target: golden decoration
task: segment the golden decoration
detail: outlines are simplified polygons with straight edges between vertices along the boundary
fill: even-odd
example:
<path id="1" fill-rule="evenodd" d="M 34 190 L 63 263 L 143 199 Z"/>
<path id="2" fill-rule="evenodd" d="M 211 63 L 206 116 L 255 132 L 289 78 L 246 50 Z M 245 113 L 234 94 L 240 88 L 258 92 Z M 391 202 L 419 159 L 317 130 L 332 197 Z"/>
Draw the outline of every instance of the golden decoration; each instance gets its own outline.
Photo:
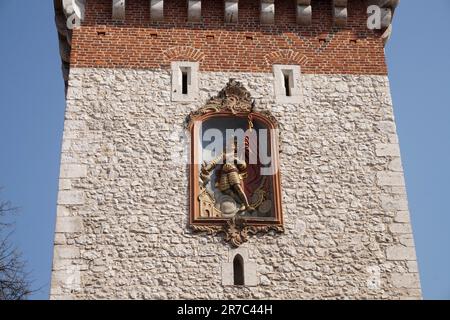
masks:
<path id="1" fill-rule="evenodd" d="M 234 79 L 231 79 L 226 86 L 217 96 L 210 99 L 206 104 L 206 105 L 197 110 L 192 112 L 186 119 L 186 128 L 189 129 L 197 118 L 210 114 L 222 112 L 229 112 L 234 115 L 241 113 L 250 114 L 254 112 L 255 102 L 252 98 L 248 90 L 239 82 Z M 276 127 L 277 121 L 273 115 L 267 110 L 258 111 L 258 113 L 269 119 Z M 253 129 L 253 124 L 250 120 L 249 123 Z"/>
<path id="2" fill-rule="evenodd" d="M 250 217 L 237 214 L 231 218 L 221 212 L 222 208 L 217 208 L 215 196 L 206 188 L 211 179 L 211 174 L 224 155 L 222 154 L 209 163 L 204 162 L 198 169 L 197 165 L 191 165 L 191 172 L 195 177 L 190 183 L 191 195 L 191 219 L 190 226 L 193 232 L 204 233 L 212 235 L 224 234 L 224 240 L 233 246 L 238 247 L 249 240 L 250 236 L 259 233 L 268 233 L 272 231 L 276 233 L 284 232 L 282 213 L 280 202 L 281 198 L 279 180 L 279 174 L 275 175 L 272 179 L 274 198 L 273 203 L 264 187 L 268 178 L 264 177 L 255 192 L 248 206 L 257 211 L 262 204 L 273 206 L 275 214 L 274 220 L 269 220 L 259 217 Z M 278 128 L 277 119 L 267 110 L 255 110 L 255 103 L 247 89 L 238 81 L 231 78 L 227 85 L 217 96 L 212 98 L 201 108 L 190 113 L 185 122 L 186 128 L 193 132 L 195 121 L 203 121 L 215 116 L 230 115 L 247 119 L 249 131 L 254 129 L 253 119 L 257 117 L 270 123 L 270 129 Z M 246 172 L 239 172 L 240 180 L 246 179 Z"/>
<path id="3" fill-rule="evenodd" d="M 276 224 L 277 225 L 248 225 L 246 219 L 238 216 L 235 216 L 222 225 L 192 225 L 191 227 L 194 232 L 204 232 L 210 235 L 216 235 L 224 232 L 224 240 L 233 246 L 238 247 L 249 240 L 249 235 L 255 235 L 258 233 L 267 233 L 271 231 L 278 233 L 284 233 L 284 226 Z"/>

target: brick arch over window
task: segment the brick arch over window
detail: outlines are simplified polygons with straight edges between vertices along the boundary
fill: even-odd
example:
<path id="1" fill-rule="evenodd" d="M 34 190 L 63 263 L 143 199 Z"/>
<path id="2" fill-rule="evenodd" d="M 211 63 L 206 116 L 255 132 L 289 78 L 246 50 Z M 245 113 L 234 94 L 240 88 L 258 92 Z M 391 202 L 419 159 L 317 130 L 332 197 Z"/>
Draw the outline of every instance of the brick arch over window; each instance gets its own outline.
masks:
<path id="1" fill-rule="evenodd" d="M 205 54 L 200 50 L 193 47 L 187 46 L 179 46 L 175 47 L 171 47 L 163 52 L 164 61 L 167 63 L 174 61 L 183 61 L 200 62 L 205 58 Z"/>
<path id="2" fill-rule="evenodd" d="M 303 66 L 307 65 L 308 59 L 309 58 L 305 55 L 300 53 L 293 50 L 276 50 L 278 51 L 273 51 L 265 55 L 265 60 L 268 66 L 270 66 L 274 64 L 294 64 L 298 65 Z"/>

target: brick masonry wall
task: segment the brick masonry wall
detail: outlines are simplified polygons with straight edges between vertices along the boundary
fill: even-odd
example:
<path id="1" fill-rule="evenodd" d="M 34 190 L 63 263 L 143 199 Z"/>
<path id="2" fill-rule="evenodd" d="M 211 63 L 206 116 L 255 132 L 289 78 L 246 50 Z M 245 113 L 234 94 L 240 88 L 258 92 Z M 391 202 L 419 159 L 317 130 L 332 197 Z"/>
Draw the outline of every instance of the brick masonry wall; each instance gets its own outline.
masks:
<path id="1" fill-rule="evenodd" d="M 421 293 L 397 137 L 387 77 L 371 75 L 302 75 L 301 80 L 304 96 L 300 104 L 280 104 L 274 102 L 273 73 L 255 73 L 200 72 L 200 98 L 193 103 L 174 103 L 170 97 L 171 75 L 167 69 L 143 70 L 86 68 L 71 68 L 61 163 L 61 172 L 51 293 L 51 299 L 121 298 L 170 299 L 182 298 L 209 299 L 241 298 L 306 299 L 378 298 L 387 299 L 420 298 Z M 225 86 L 229 78 L 235 78 L 243 83 L 255 99 L 257 110 L 269 108 L 280 123 L 282 198 L 286 234 L 253 236 L 244 246 L 255 269 L 257 286 L 244 287 L 222 286 L 222 269 L 232 250 L 220 237 L 192 234 L 188 226 L 188 172 L 185 165 L 171 161 L 180 158 L 184 146 L 178 136 L 186 116 L 202 105 Z"/>
<path id="2" fill-rule="evenodd" d="M 348 25 L 343 28 L 334 28 L 332 20 L 332 0 L 312 0 L 313 20 L 311 26 L 300 26 L 296 24 L 295 1 L 289 0 L 276 0 L 275 25 L 260 25 L 259 20 L 259 0 L 247 0 L 239 2 L 239 22 L 235 24 L 224 24 L 224 8 L 222 0 L 202 0 L 203 21 L 199 23 L 188 23 L 186 0 L 165 0 L 165 20 L 161 22 L 150 22 L 149 0 L 139 0 L 127 1 L 125 22 L 112 21 L 112 6 L 110 0 L 88 0 L 86 7 L 86 18 L 81 28 L 74 31 L 72 43 L 71 66 L 77 67 L 130 68 L 136 69 L 167 68 L 172 60 L 200 61 L 200 71 L 270 72 L 273 64 L 298 64 L 302 66 L 302 72 L 310 74 L 364 74 L 383 75 L 387 74 L 383 43 L 380 32 L 368 30 L 366 26 L 367 15 L 364 1 L 356 0 L 349 0 L 348 9 Z"/>

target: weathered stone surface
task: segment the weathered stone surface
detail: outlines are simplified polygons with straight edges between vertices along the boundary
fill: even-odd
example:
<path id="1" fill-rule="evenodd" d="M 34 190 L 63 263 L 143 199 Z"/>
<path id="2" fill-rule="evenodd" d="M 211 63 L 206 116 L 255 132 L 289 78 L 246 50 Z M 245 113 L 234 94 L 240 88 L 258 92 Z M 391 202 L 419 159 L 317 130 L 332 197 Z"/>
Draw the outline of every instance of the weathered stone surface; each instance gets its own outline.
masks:
<path id="1" fill-rule="evenodd" d="M 410 223 L 410 216 L 408 211 L 400 211 L 402 212 L 398 212 L 395 216 L 394 221 L 400 223 Z"/>
<path id="2" fill-rule="evenodd" d="M 393 134 L 394 136 L 398 136 L 396 134 L 396 127 L 394 122 L 392 121 L 380 121 L 377 125 L 378 129 L 383 133 L 388 134 Z"/>
<path id="3" fill-rule="evenodd" d="M 76 221 L 62 225 L 56 241 L 51 297 L 57 299 L 70 297 L 78 299 L 110 298 L 135 299 L 271 299 L 403 298 L 418 293 L 402 287 L 405 280 L 395 279 L 400 286 L 393 288 L 389 279 L 392 272 L 414 273 L 414 269 L 406 268 L 405 261 L 415 261 L 414 248 L 399 245 L 412 239 L 411 233 L 391 234 L 395 223 L 405 222 L 405 217 L 399 213 L 408 211 L 402 173 L 390 170 L 391 156 L 377 156 L 376 145 L 391 144 L 395 132 L 388 80 L 385 76 L 301 75 L 303 98 L 296 104 L 279 104 L 274 101 L 274 75 L 261 73 L 221 73 L 199 72 L 199 99 L 188 103 L 171 101 L 171 76 L 169 70 L 71 69 L 71 83 L 77 83 L 77 90 L 68 92 L 62 163 L 69 165 L 85 165 L 87 175 L 71 173 L 71 190 L 61 190 L 58 199 L 58 217 L 79 217 L 83 223 Z M 282 201 L 286 230 L 286 234 L 253 236 L 246 245 L 249 263 L 254 263 L 256 285 L 245 289 L 223 286 L 222 263 L 229 263 L 230 250 L 220 237 L 192 234 L 188 227 L 188 176 L 183 157 L 186 153 L 184 125 L 187 114 L 201 106 L 224 87 L 231 77 L 241 81 L 255 99 L 255 110 L 270 110 L 279 122 L 281 152 Z M 369 288 L 366 267 L 376 265 L 384 278 L 377 289 Z"/>
<path id="4" fill-rule="evenodd" d="M 72 183 L 70 179 L 63 179 L 61 178 L 59 182 L 59 190 L 70 190 L 72 186 Z"/>
<path id="5" fill-rule="evenodd" d="M 398 288 L 420 288 L 420 286 L 418 274 L 415 273 L 411 274 L 407 274 L 395 273 L 391 275 L 391 280 L 394 286 Z"/>
<path id="6" fill-rule="evenodd" d="M 408 205 L 407 200 L 405 196 L 395 196 L 395 197 L 391 195 L 382 195 L 381 198 L 381 204 L 382 208 L 386 211 L 391 211 L 408 210 Z"/>
<path id="7" fill-rule="evenodd" d="M 400 157 L 400 150 L 398 144 L 377 144 L 376 147 L 376 154 L 379 156 L 383 156 Z"/>
<path id="8" fill-rule="evenodd" d="M 416 260 L 415 250 L 414 247 L 408 247 L 397 245 L 396 246 L 388 247 L 386 251 L 387 259 L 388 260 L 407 260 L 411 261 L 412 260 Z"/>
<path id="9" fill-rule="evenodd" d="M 416 273 L 420 272 L 418 270 L 417 262 L 415 261 L 408 261 L 407 263 L 408 271 L 411 273 Z"/>
<path id="10" fill-rule="evenodd" d="M 410 224 L 404 223 L 394 223 L 389 226 L 389 229 L 392 233 L 397 234 L 411 234 L 412 232 Z"/>
<path id="11" fill-rule="evenodd" d="M 56 245 L 54 248 L 54 256 L 55 256 L 57 260 L 66 259 L 72 259 L 79 258 L 80 254 L 80 252 L 79 248 L 72 246 Z"/>
<path id="12" fill-rule="evenodd" d="M 61 205 L 58 205 L 57 208 L 57 217 L 62 217 L 71 216 L 70 210 L 66 207 Z"/>
<path id="13" fill-rule="evenodd" d="M 58 204 L 61 205 L 80 205 L 84 204 L 84 193 L 81 191 L 60 191 L 58 197 Z"/>
<path id="14" fill-rule="evenodd" d="M 402 163 L 400 158 L 394 158 L 389 164 L 389 170 L 396 172 L 403 172 L 403 168 Z"/>
<path id="15" fill-rule="evenodd" d="M 57 245 L 62 245 L 66 244 L 66 238 L 64 234 L 60 233 L 56 233 L 55 235 L 54 244 Z"/>
<path id="16" fill-rule="evenodd" d="M 59 217 L 57 218 L 56 227 L 56 232 L 59 233 L 72 233 L 81 232 L 83 229 L 82 218 L 78 217 Z"/>
<path id="17" fill-rule="evenodd" d="M 399 235 L 399 243 L 405 246 L 412 247 L 414 247 L 414 239 L 412 235 L 413 234 L 402 234 L 404 235 Z"/>
<path id="18" fill-rule="evenodd" d="M 87 175 L 87 169 L 86 165 L 65 164 L 61 164 L 60 174 L 60 178 L 79 178 L 86 177 Z"/>
<path id="19" fill-rule="evenodd" d="M 403 186 L 404 184 L 404 178 L 403 173 L 380 172 L 379 172 L 377 175 L 378 180 L 378 184 L 381 186 Z"/>

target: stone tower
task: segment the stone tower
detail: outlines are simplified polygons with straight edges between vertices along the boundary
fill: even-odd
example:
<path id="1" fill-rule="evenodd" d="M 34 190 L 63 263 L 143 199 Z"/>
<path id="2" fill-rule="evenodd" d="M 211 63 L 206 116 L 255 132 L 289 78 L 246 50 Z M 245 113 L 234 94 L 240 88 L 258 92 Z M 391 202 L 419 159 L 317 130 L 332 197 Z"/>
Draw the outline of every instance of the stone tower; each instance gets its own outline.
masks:
<path id="1" fill-rule="evenodd" d="M 384 45 L 391 32 L 391 20 L 398 1 L 327 0 L 55 0 L 55 10 L 62 57 L 67 100 L 61 162 L 51 293 L 51 299 L 225 299 L 229 298 L 270 299 L 401 299 L 421 297 L 420 285 L 384 52 Z M 261 148 L 244 138 L 245 151 L 228 166 L 206 159 L 202 131 L 217 127 L 220 133 L 227 125 L 257 131 L 260 141 L 268 141 L 270 159 L 278 169 L 271 175 L 262 175 L 263 162 L 248 162 L 250 155 L 262 153 Z M 375 5 L 381 15 L 381 29 L 368 29 L 368 5 Z M 268 138 L 261 138 L 265 128 L 270 132 Z"/>

